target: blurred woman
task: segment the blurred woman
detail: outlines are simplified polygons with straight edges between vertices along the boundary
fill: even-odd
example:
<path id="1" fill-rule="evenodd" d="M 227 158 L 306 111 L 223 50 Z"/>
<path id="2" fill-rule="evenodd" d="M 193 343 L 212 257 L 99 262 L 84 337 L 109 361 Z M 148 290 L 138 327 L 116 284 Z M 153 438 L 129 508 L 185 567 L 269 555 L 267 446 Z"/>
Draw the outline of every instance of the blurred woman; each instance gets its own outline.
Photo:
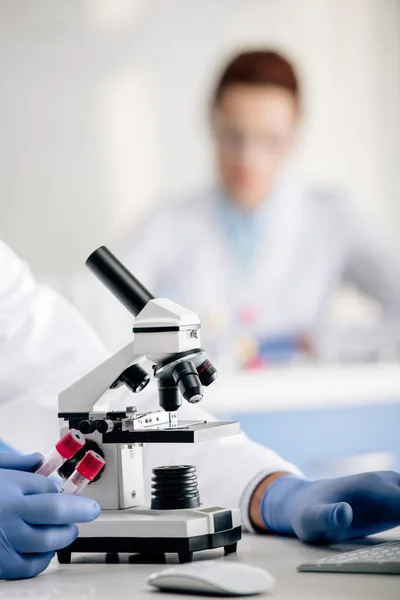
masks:
<path id="1" fill-rule="evenodd" d="M 239 360 L 254 364 L 265 356 L 302 349 L 329 358 L 371 358 L 383 351 L 396 351 L 400 340 L 400 264 L 389 252 L 383 240 L 352 211 L 344 194 L 337 190 L 303 186 L 288 170 L 286 163 L 293 145 L 301 114 L 301 90 L 295 70 L 285 57 L 266 49 L 238 54 L 224 68 L 216 84 L 210 109 L 210 125 L 214 146 L 216 181 L 214 186 L 172 203 L 162 204 L 134 230 L 119 253 L 122 259 L 156 295 L 167 296 L 198 311 L 202 319 L 208 350 L 234 358 L 239 340 Z M 327 321 L 334 293 L 343 281 L 349 282 L 381 304 L 382 318 L 380 327 L 334 334 L 328 330 Z"/>

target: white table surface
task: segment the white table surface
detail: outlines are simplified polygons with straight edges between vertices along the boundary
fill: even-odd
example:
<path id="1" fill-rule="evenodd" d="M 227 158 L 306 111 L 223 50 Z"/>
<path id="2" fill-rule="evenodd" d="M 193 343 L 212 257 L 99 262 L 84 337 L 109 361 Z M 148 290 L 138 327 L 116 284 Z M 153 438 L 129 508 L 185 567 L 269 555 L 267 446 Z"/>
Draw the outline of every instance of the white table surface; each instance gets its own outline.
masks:
<path id="1" fill-rule="evenodd" d="M 332 552 L 400 538 L 400 528 L 362 541 L 344 543 L 330 548 L 306 546 L 297 540 L 268 536 L 246 535 L 240 543 L 238 553 L 223 559 L 221 551 L 213 551 L 213 556 L 218 556 L 220 560 L 238 561 L 261 567 L 270 571 L 278 579 L 274 589 L 264 597 L 279 600 L 336 600 L 340 599 L 353 600 L 400 600 L 400 576 L 343 574 L 297 573 L 296 568 L 300 563 L 323 557 Z M 33 580 L 9 582 L 0 582 L 0 598 L 13 600 L 27 598 L 45 600 L 92 600 L 96 599 L 135 600 L 149 600 L 163 597 L 160 593 L 152 590 L 146 583 L 147 576 L 166 567 L 160 564 L 129 564 L 127 555 L 121 555 L 120 564 L 105 564 L 104 555 L 75 555 L 72 565 L 59 565 L 55 560 L 46 572 Z M 194 598 L 184 595 L 164 594 L 164 598 Z M 207 553 L 200 553 L 198 557 L 203 559 L 207 557 Z"/>

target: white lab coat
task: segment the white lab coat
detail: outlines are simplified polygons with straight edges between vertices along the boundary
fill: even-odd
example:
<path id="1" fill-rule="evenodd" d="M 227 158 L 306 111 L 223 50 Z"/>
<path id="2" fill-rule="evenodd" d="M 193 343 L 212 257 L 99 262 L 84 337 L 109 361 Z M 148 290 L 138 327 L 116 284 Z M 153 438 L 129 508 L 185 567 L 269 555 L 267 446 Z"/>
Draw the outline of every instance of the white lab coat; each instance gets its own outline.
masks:
<path id="1" fill-rule="evenodd" d="M 233 338 L 242 334 L 238 316 L 243 309 L 256 314 L 251 334 L 264 337 L 282 334 L 309 333 L 313 335 L 321 356 L 327 359 L 354 359 L 374 358 L 381 352 L 397 352 L 400 345 L 400 263 L 388 249 L 382 238 L 351 209 L 347 197 L 339 191 L 308 188 L 287 176 L 280 182 L 271 198 L 266 215 L 265 229 L 250 271 L 244 274 L 240 270 L 218 207 L 218 190 L 213 188 L 176 202 L 160 204 L 129 236 L 123 245 L 113 250 L 133 273 L 157 296 L 166 296 L 198 312 L 202 322 L 204 347 L 210 351 L 219 343 L 216 354 L 221 355 L 232 347 Z M 379 327 L 334 332 L 329 329 L 328 318 L 334 294 L 342 282 L 349 282 L 380 303 L 382 316 Z M 129 339 L 131 318 L 124 308 L 96 283 L 93 296 L 83 287 L 86 300 L 90 298 L 90 316 L 108 343 L 117 345 Z M 103 318 L 111 309 L 113 320 Z M 97 304 L 98 314 L 92 309 Z"/>
<path id="2" fill-rule="evenodd" d="M 51 289 L 35 283 L 28 268 L 4 243 L 0 243 L 0 440 L 23 452 L 39 451 L 47 452 L 58 438 L 57 393 L 105 359 L 108 354 L 89 326 L 73 307 Z M 144 451 L 145 487 L 149 496 L 151 471 L 154 466 L 169 464 L 193 464 L 197 466 L 202 502 L 242 508 L 245 525 L 250 526 L 248 520 L 248 504 L 253 489 L 267 474 L 278 471 L 297 472 L 296 468 L 282 459 L 275 453 L 249 440 L 245 435 L 240 435 L 195 445 L 148 445 Z M 198 406 L 187 404 L 180 409 L 182 418 L 205 420 L 213 418 Z M 143 410 L 157 407 L 157 400 L 154 395 L 143 403 Z M 136 403 L 141 407 L 139 397 L 135 397 Z"/>

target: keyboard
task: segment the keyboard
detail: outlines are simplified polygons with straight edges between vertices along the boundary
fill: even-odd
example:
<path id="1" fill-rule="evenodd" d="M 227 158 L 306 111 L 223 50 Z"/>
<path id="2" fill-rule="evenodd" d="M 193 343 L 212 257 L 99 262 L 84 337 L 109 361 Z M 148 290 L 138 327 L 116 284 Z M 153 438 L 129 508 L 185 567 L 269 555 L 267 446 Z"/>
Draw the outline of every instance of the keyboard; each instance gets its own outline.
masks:
<path id="1" fill-rule="evenodd" d="M 396 541 L 356 550 L 332 555 L 318 560 L 314 562 L 303 564 L 298 567 L 298 571 L 305 572 L 327 572 L 350 573 L 381 574 L 400 574 L 400 541 Z"/>

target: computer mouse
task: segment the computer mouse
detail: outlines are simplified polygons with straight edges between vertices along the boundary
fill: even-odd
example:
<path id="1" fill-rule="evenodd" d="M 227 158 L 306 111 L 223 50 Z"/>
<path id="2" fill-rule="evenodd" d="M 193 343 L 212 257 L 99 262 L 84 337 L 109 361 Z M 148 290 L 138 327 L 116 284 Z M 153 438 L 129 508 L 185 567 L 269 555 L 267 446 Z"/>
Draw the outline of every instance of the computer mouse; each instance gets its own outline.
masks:
<path id="1" fill-rule="evenodd" d="M 259 594 L 268 591 L 273 587 L 275 580 L 271 574 L 260 568 L 237 562 L 208 560 L 204 561 L 197 561 L 168 568 L 158 573 L 152 574 L 148 579 L 148 583 L 162 591 L 173 592 L 185 592 L 195 594 L 234 596 L 247 596 Z"/>

